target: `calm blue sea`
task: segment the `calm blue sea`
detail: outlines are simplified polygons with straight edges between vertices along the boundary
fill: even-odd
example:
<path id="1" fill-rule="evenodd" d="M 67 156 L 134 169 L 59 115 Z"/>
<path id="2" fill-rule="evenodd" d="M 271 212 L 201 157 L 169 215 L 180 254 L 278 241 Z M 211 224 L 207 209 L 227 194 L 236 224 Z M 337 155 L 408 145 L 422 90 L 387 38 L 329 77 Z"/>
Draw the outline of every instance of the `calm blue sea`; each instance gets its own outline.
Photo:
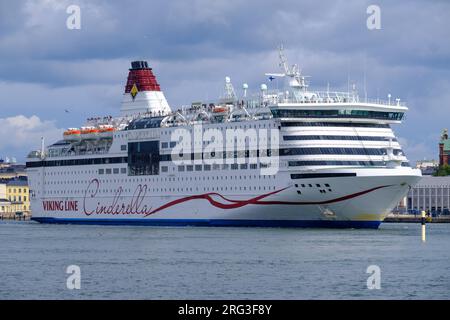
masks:
<path id="1" fill-rule="evenodd" d="M 42 225 L 34 222 L 10 222 L 0 221 L 0 299 L 386 299 L 450 299 L 450 224 L 427 224 L 427 243 L 420 242 L 420 224 L 383 224 L 379 230 L 280 229 L 276 228 L 154 227 Z M 67 277 L 66 268 L 70 265 L 78 265 L 81 271 L 81 289 L 69 290 L 66 286 Z M 369 275 L 366 270 L 369 265 L 378 265 L 381 271 L 381 289 L 368 290 L 366 282 Z"/>

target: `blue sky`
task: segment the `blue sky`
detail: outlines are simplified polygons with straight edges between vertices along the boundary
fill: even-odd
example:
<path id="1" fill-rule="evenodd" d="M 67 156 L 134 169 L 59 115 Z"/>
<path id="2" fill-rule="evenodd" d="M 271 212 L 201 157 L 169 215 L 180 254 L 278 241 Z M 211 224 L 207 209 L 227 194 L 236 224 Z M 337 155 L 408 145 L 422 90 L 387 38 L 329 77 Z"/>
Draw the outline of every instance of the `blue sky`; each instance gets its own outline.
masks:
<path id="1" fill-rule="evenodd" d="M 366 69 L 368 97 L 386 98 L 388 94 L 407 102 L 410 109 L 403 125 L 394 128 L 410 160 L 437 158 L 437 145 L 441 130 L 447 127 L 450 114 L 450 1 L 443 0 L 377 1 L 348 0 L 344 1 L 242 1 L 182 0 L 160 1 L 71 1 L 58 0 L 0 1 L 0 157 L 13 156 L 22 162 L 30 149 L 39 147 L 42 134 L 49 142 L 60 138 L 63 128 L 82 125 L 87 117 L 118 114 L 129 63 L 136 58 L 148 60 L 170 104 L 175 107 L 203 99 L 214 99 L 221 94 L 224 76 L 230 76 L 237 89 L 245 82 L 255 91 L 266 79 L 263 73 L 278 71 L 277 46 L 283 42 L 290 63 L 298 63 L 305 74 L 311 75 L 311 88 L 323 89 L 328 85 L 346 91 L 348 79 L 355 83 L 363 97 L 363 76 Z M 81 30 L 70 30 L 66 28 L 67 7 L 73 3 L 81 7 Z M 381 8 L 381 30 L 368 30 L 366 8 L 373 3 Z"/>

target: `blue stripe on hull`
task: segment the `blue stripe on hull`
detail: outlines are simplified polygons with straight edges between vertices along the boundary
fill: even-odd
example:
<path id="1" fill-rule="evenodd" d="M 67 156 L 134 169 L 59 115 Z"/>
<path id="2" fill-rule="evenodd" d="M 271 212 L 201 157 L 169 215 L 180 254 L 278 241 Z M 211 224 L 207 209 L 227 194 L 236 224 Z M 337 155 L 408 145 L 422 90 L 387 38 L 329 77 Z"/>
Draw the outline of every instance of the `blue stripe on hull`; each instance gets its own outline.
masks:
<path id="1" fill-rule="evenodd" d="M 228 227 L 275 227 L 298 228 L 364 228 L 377 229 L 382 221 L 335 221 L 313 220 L 239 220 L 217 219 L 88 219 L 66 218 L 59 218 L 33 217 L 32 220 L 42 223 L 61 224 L 73 224 L 96 225 L 124 225 L 147 226 L 205 226 Z"/>

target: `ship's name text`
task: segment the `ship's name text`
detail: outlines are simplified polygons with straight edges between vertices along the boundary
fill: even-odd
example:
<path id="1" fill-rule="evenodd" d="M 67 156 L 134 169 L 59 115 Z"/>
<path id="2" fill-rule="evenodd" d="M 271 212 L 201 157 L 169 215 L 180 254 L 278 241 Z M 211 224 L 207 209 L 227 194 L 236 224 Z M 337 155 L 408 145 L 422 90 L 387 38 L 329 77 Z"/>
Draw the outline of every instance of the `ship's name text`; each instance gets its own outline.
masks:
<path id="1" fill-rule="evenodd" d="M 45 200 L 47 201 L 43 201 L 43 207 L 45 211 L 78 211 L 78 201 L 71 200 L 63 201 L 49 200 Z"/>
<path id="2" fill-rule="evenodd" d="M 143 185 L 139 184 L 131 197 L 127 201 L 123 201 L 123 188 L 119 187 L 110 199 L 109 203 L 103 203 L 99 201 L 95 204 L 94 204 L 99 192 L 100 187 L 100 183 L 98 179 L 93 179 L 87 187 L 83 201 L 83 210 L 84 214 L 89 216 L 93 214 L 109 214 L 113 215 L 124 214 L 132 214 L 148 216 L 148 215 L 152 214 L 152 207 L 144 203 L 147 191 L 147 185 Z"/>

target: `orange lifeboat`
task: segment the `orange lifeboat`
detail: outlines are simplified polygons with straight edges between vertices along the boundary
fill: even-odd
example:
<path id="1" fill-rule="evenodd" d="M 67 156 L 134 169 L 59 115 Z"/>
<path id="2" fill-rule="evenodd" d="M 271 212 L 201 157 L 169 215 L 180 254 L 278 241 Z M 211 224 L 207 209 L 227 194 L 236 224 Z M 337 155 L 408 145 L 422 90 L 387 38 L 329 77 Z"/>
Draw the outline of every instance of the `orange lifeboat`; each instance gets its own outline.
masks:
<path id="1" fill-rule="evenodd" d="M 82 127 L 80 131 L 81 131 L 81 138 L 83 139 L 90 140 L 94 140 L 99 138 L 99 129 L 94 127 Z"/>
<path id="2" fill-rule="evenodd" d="M 70 128 L 63 132 L 63 139 L 66 141 L 76 141 L 80 140 L 80 138 L 81 130 L 77 128 Z"/>
<path id="3" fill-rule="evenodd" d="M 102 138 L 107 139 L 111 139 L 113 136 L 113 132 L 114 134 L 115 128 L 111 125 L 100 125 L 99 128 L 99 137 Z"/>
<path id="4" fill-rule="evenodd" d="M 225 106 L 217 106 L 215 107 L 214 107 L 212 111 L 214 112 L 212 113 L 224 113 L 228 111 L 228 108 Z"/>

